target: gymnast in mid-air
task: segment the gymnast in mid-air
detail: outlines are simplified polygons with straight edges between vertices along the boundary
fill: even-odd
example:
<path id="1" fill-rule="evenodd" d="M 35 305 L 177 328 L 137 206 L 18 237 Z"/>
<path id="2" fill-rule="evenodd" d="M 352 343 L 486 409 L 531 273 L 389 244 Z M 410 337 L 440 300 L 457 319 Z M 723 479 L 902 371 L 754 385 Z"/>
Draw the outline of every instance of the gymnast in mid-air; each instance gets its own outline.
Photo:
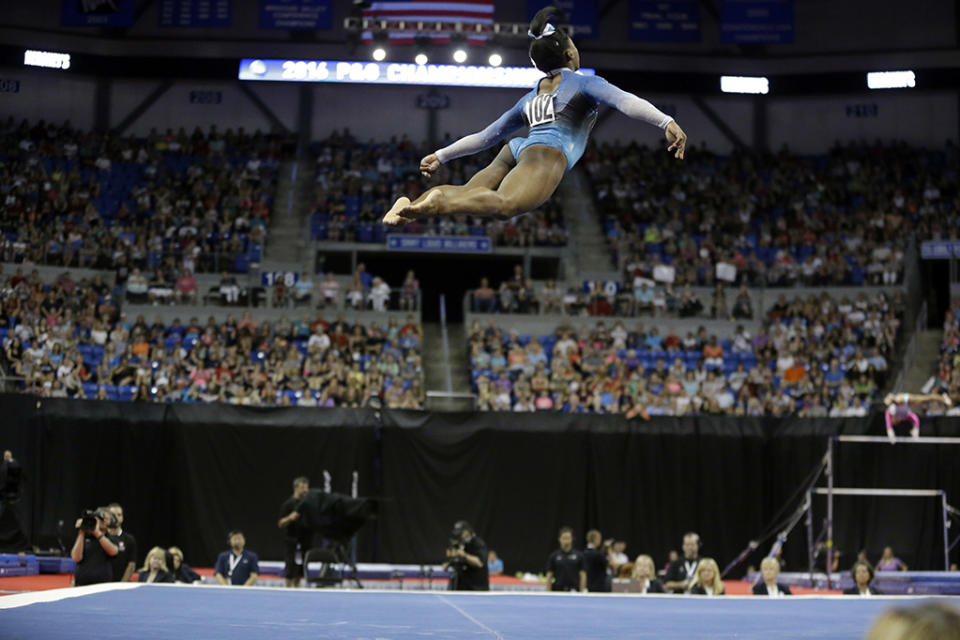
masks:
<path id="1" fill-rule="evenodd" d="M 546 75 L 508 111 L 482 131 L 464 137 L 422 158 L 419 171 L 427 178 L 436 172 L 443 163 L 487 149 L 524 126 L 530 127 L 527 138 L 513 138 L 487 167 L 478 172 L 464 186 L 442 185 L 429 189 L 413 202 L 407 197 L 400 197 L 383 218 L 384 224 L 397 225 L 433 215 L 466 214 L 507 219 L 537 208 L 550 198 L 566 172 L 572 169 L 582 155 L 600 104 L 610 105 L 628 116 L 664 129 L 670 152 L 678 159 L 683 159 L 687 136 L 674 120 L 647 101 L 620 89 L 598 76 L 588 76 L 575 73 L 580 67 L 580 54 L 568 35 L 548 22 L 559 10 L 547 6 L 537 13 L 530 25 L 530 60 Z"/>

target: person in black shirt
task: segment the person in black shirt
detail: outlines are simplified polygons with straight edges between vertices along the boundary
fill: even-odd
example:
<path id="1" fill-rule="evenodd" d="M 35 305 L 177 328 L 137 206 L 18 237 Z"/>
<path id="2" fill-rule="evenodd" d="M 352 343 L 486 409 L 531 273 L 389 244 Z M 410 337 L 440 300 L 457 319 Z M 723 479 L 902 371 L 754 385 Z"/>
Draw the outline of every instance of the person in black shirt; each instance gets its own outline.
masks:
<path id="1" fill-rule="evenodd" d="M 285 536 L 285 559 L 284 576 L 287 587 L 299 587 L 300 579 L 304 574 L 303 565 L 297 563 L 296 555 L 298 547 L 302 557 L 311 549 L 313 541 L 313 532 L 300 521 L 301 514 L 298 510 L 309 491 L 309 479 L 303 476 L 293 479 L 293 494 L 283 502 L 281 506 L 278 527 L 284 530 Z"/>
<path id="2" fill-rule="evenodd" d="M 600 531 L 593 529 L 586 534 L 587 546 L 583 553 L 585 569 L 587 577 L 587 590 L 591 592 L 609 592 L 611 588 L 610 572 L 612 565 L 610 556 L 611 546 L 610 542 L 604 542 Z"/>
<path id="3" fill-rule="evenodd" d="M 689 532 L 684 535 L 682 548 L 684 557 L 671 564 L 666 574 L 664 588 L 675 593 L 684 593 L 693 579 L 699 561 L 700 539 L 698 533 Z"/>
<path id="4" fill-rule="evenodd" d="M 188 584 L 197 583 L 202 581 L 202 577 L 188 565 L 184 561 L 184 555 L 182 551 L 179 547 L 173 546 L 166 551 L 167 558 L 166 563 L 173 577 L 175 582 L 188 583 Z"/>
<path id="5" fill-rule="evenodd" d="M 124 514 L 122 506 L 117 503 L 111 503 L 108 508 L 113 517 L 112 521 L 108 525 L 108 535 L 110 539 L 118 548 L 118 553 L 111 559 L 112 573 L 115 581 L 125 582 L 129 580 L 136 568 L 136 560 L 138 556 L 137 543 L 135 537 L 121 528 L 124 521 Z"/>
<path id="6" fill-rule="evenodd" d="M 474 528 L 467 522 L 462 520 L 455 523 L 446 552 L 447 561 L 443 565 L 445 569 L 450 569 L 452 573 L 448 590 L 465 591 L 489 591 L 489 572 L 487 562 L 488 551 L 485 542 L 476 534 Z"/>
<path id="7" fill-rule="evenodd" d="M 724 595 L 725 591 L 725 586 L 720 576 L 720 571 L 716 561 L 711 558 L 702 557 L 700 560 L 694 573 L 693 580 L 689 588 L 688 593 L 692 595 L 719 596 Z"/>
<path id="8" fill-rule="evenodd" d="M 575 591 L 586 592 L 587 578 L 584 556 L 582 552 L 573 549 L 573 530 L 567 526 L 560 528 L 558 540 L 561 547 L 548 556 L 546 582 L 548 590 L 555 591 Z"/>
<path id="9" fill-rule="evenodd" d="M 776 579 L 780 572 L 780 563 L 776 557 L 765 557 L 761 563 L 762 580 L 753 586 L 752 590 L 754 595 L 775 597 L 791 595 L 791 591 L 789 586 L 778 583 Z"/>
<path id="10" fill-rule="evenodd" d="M 111 516 L 106 507 L 102 507 L 97 509 L 96 528 L 89 532 L 81 529 L 82 519 L 78 519 L 75 526 L 78 531 L 76 540 L 71 552 L 71 557 L 76 564 L 74 579 L 75 586 L 81 586 L 113 581 L 110 559 L 118 553 L 117 546 L 112 542 L 107 534 L 107 521 Z"/>
<path id="11" fill-rule="evenodd" d="M 859 560 L 853 564 L 851 571 L 851 575 L 854 579 L 855 585 L 843 591 L 843 595 L 866 596 L 883 595 L 883 592 L 874 587 L 870 584 L 874 578 L 874 570 L 868 562 Z"/>
<path id="12" fill-rule="evenodd" d="M 653 560 L 649 555 L 641 554 L 635 559 L 633 568 L 631 578 L 639 583 L 639 593 L 643 594 L 652 593 L 664 593 L 665 590 L 660 580 L 656 578 L 656 572 Z"/>

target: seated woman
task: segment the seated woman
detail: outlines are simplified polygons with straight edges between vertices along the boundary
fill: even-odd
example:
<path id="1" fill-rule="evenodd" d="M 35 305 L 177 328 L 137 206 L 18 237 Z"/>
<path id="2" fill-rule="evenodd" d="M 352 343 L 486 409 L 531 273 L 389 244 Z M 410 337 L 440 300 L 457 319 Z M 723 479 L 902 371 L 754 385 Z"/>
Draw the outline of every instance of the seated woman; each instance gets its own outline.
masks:
<path id="1" fill-rule="evenodd" d="M 886 546 L 883 551 L 883 554 L 877 565 L 876 570 L 879 571 L 909 571 L 908 566 L 900 559 L 894 555 L 892 547 Z"/>
<path id="2" fill-rule="evenodd" d="M 789 586 L 777 583 L 776 579 L 780 572 L 780 563 L 775 557 L 765 557 L 761 563 L 761 572 L 764 580 L 753 586 L 753 594 L 756 595 L 776 597 L 787 595 L 792 595 Z"/>
<path id="3" fill-rule="evenodd" d="M 185 583 L 198 583 L 202 581 L 202 577 L 183 561 L 184 555 L 179 547 L 173 546 L 167 550 L 166 555 L 168 559 L 168 565 L 172 574 L 174 581 Z"/>
<path id="4" fill-rule="evenodd" d="M 145 560 L 144 566 L 140 571 L 138 575 L 138 581 L 145 583 L 170 583 L 174 582 L 174 577 L 167 570 L 165 551 L 159 547 L 153 547 L 148 553 Z"/>
<path id="5" fill-rule="evenodd" d="M 715 560 L 711 558 L 702 558 L 699 563 L 695 571 L 695 575 L 687 592 L 688 594 L 695 595 L 717 596 L 724 595 L 724 584 L 721 579 L 719 568 Z"/>
<path id="6" fill-rule="evenodd" d="M 851 595 L 865 597 L 877 595 L 882 595 L 881 591 L 870 585 L 874 577 L 874 571 L 868 562 L 857 560 L 850 571 L 855 582 L 854 586 L 843 591 L 844 595 Z"/>
<path id="7" fill-rule="evenodd" d="M 637 557 L 634 563 L 631 578 L 639 582 L 641 586 L 639 593 L 643 594 L 652 593 L 664 593 L 664 588 L 661 582 L 656 576 L 654 561 L 650 556 L 642 554 Z"/>

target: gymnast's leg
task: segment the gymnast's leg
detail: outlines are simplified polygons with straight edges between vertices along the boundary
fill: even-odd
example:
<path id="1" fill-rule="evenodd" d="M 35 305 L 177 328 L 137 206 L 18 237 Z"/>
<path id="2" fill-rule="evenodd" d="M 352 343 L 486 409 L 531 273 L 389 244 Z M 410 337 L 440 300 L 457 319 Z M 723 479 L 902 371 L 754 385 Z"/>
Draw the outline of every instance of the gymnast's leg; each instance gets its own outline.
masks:
<path id="1" fill-rule="evenodd" d="M 439 185 L 427 190 L 412 203 L 421 203 L 428 195 L 435 191 L 441 191 L 445 196 L 450 197 L 464 190 L 476 188 L 497 189 L 505 177 L 516 164 L 514 157 L 508 145 L 504 145 L 500 152 L 488 166 L 477 172 L 465 185 Z M 400 197 L 383 218 L 384 224 L 393 225 L 411 222 L 414 218 L 402 218 L 396 213 L 412 204 L 408 197 Z"/>
<path id="2" fill-rule="evenodd" d="M 507 219 L 532 210 L 544 203 L 554 192 L 562 179 L 567 167 L 566 156 L 558 149 L 544 145 L 533 145 L 522 151 L 515 166 L 506 175 L 495 190 L 487 186 L 465 187 L 455 192 L 433 189 L 416 202 L 397 212 L 400 217 L 416 218 L 439 215 L 469 214 Z"/>

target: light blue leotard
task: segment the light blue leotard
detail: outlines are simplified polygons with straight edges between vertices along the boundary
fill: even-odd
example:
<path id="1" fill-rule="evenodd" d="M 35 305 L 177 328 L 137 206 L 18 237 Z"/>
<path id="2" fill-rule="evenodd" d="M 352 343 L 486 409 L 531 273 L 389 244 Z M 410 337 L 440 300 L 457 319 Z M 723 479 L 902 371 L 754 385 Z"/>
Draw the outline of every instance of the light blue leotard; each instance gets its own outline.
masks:
<path id="1" fill-rule="evenodd" d="M 530 128 L 526 138 L 513 138 L 509 145 L 515 159 L 530 145 L 544 145 L 560 149 L 567 159 L 567 172 L 573 167 L 583 154 L 589 134 L 596 121 L 599 104 L 611 106 L 634 118 L 640 119 L 663 129 L 672 120 L 647 101 L 622 90 L 598 76 L 585 76 L 568 69 L 561 69 L 562 79 L 553 93 L 538 94 L 539 85 L 525 95 L 509 110 L 482 131 L 465 137 L 436 152 L 441 162 L 471 154 L 490 147 L 525 125 Z"/>

